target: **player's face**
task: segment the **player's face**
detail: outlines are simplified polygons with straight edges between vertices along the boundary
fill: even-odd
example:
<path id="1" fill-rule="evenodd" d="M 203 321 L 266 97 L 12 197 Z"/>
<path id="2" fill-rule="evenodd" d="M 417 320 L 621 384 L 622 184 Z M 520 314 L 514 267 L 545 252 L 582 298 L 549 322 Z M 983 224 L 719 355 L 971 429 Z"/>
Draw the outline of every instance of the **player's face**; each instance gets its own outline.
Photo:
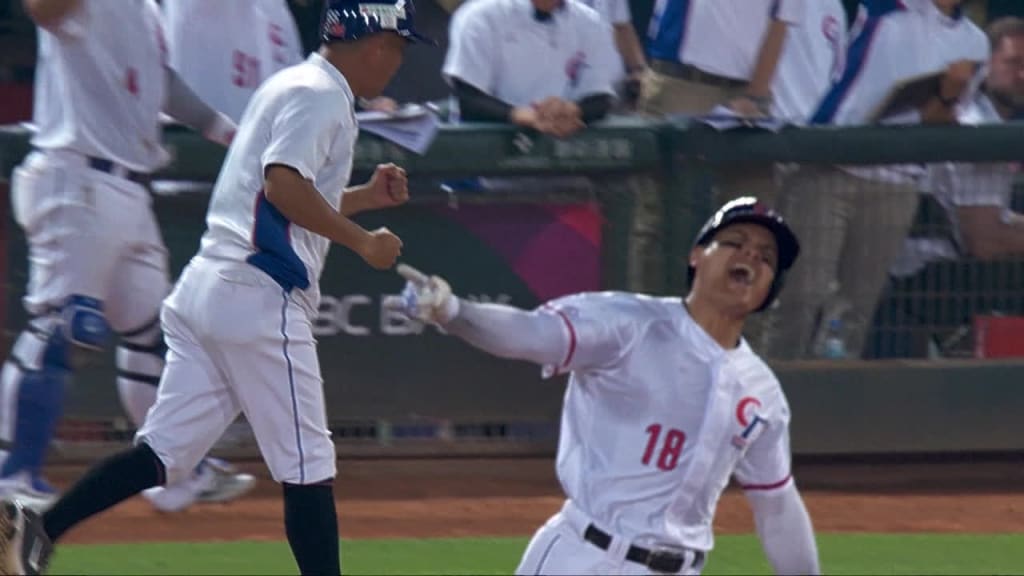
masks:
<path id="1" fill-rule="evenodd" d="M 1024 35 L 1004 37 L 992 55 L 990 68 L 986 83 L 988 90 L 1001 101 L 1017 108 L 1024 108 Z"/>
<path id="2" fill-rule="evenodd" d="M 365 97 L 374 97 L 379 96 L 402 64 L 404 51 L 409 41 L 395 33 L 377 34 L 371 38 L 374 42 L 368 57 L 367 68 L 374 71 L 374 84 L 371 88 L 373 93 Z"/>
<path id="3" fill-rule="evenodd" d="M 774 235 L 766 227 L 749 223 L 736 223 L 719 231 L 708 246 L 696 248 L 691 255 L 691 262 L 697 270 L 696 281 L 702 295 L 731 310 L 739 309 L 746 314 L 759 308 L 767 296 L 774 278 L 778 260 L 777 247 Z"/>

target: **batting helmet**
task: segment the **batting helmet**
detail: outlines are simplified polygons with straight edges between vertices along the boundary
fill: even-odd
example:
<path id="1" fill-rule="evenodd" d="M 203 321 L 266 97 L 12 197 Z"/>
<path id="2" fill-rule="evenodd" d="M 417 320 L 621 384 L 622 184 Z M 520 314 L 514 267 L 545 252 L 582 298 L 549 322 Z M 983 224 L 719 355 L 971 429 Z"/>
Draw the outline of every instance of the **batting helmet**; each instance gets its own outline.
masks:
<path id="1" fill-rule="evenodd" d="M 718 231 L 737 223 L 746 222 L 760 225 L 771 231 L 775 238 L 777 246 L 778 260 L 773 283 L 765 300 L 756 311 L 763 311 L 775 300 L 782 288 L 786 271 L 792 266 L 799 254 L 800 248 L 798 239 L 779 213 L 773 210 L 753 197 L 743 197 L 731 201 L 722 206 L 703 226 L 694 243 L 694 247 L 708 245 Z M 692 285 L 696 272 L 694 266 L 688 266 L 688 281 Z"/>
<path id="2" fill-rule="evenodd" d="M 320 33 L 322 42 L 345 41 L 357 40 L 379 32 L 389 31 L 394 32 L 410 41 L 436 45 L 435 41 L 417 32 L 414 27 L 415 8 L 412 0 L 386 0 L 363 2 L 356 0 L 327 0 L 324 4 L 324 8 L 321 20 Z"/>

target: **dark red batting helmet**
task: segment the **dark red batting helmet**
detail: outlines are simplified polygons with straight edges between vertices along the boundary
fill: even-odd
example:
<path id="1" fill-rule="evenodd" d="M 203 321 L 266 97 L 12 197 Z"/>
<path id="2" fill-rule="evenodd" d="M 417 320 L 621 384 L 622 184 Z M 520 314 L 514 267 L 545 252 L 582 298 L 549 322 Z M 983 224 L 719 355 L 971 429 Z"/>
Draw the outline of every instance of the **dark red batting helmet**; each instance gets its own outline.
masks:
<path id="1" fill-rule="evenodd" d="M 786 271 L 792 267 L 800 252 L 800 246 L 797 237 L 779 213 L 753 197 L 741 197 L 725 204 L 705 223 L 695 240 L 694 247 L 708 245 L 717 232 L 733 224 L 745 222 L 761 225 L 769 230 L 774 235 L 777 245 L 778 261 L 774 279 L 766 299 L 756 311 L 762 311 L 771 305 L 777 297 L 782 288 Z M 688 266 L 688 279 L 691 286 L 697 272 L 693 266 Z"/>

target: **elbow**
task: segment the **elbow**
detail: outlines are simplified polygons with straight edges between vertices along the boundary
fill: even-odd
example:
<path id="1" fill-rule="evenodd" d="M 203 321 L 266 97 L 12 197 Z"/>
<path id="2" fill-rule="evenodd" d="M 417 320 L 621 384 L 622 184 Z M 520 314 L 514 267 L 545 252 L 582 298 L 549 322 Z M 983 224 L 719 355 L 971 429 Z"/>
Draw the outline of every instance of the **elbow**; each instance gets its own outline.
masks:
<path id="1" fill-rule="evenodd" d="M 975 259 L 982 261 L 991 261 L 1003 256 L 1003 250 L 999 241 L 993 238 L 985 236 L 980 236 L 976 237 L 966 237 L 965 242 L 968 254 Z"/>
<path id="2" fill-rule="evenodd" d="M 74 10 L 78 7 L 79 0 L 63 0 L 57 1 L 49 0 L 23 0 L 23 6 L 26 13 L 38 27 L 49 28 L 57 26 Z"/>

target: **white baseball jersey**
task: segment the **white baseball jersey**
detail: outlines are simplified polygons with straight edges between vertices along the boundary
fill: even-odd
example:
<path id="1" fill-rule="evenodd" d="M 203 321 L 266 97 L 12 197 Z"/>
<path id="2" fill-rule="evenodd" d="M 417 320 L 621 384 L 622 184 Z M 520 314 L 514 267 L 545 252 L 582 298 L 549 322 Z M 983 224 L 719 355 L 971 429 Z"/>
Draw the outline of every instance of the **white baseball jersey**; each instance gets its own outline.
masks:
<path id="1" fill-rule="evenodd" d="M 772 20 L 779 20 L 797 26 L 803 19 L 803 0 L 656 0 L 648 31 L 647 54 L 652 59 L 683 62 L 710 73 L 729 78 L 748 80 L 752 74 L 767 27 Z"/>
<path id="2" fill-rule="evenodd" d="M 557 462 L 558 477 L 568 498 L 601 528 L 642 546 L 672 545 L 707 551 L 713 547 L 712 521 L 716 505 L 731 475 L 748 489 L 776 489 L 790 483 L 789 408 L 776 376 L 743 340 L 737 348 L 725 351 L 690 317 L 680 299 L 649 297 L 624 293 L 591 293 L 556 299 L 541 309 L 562 319 L 568 337 L 564 363 L 544 368 L 546 373 L 572 371 L 564 402 Z"/>
<path id="3" fill-rule="evenodd" d="M 812 117 L 812 124 L 856 125 L 868 123 L 894 86 L 910 78 L 942 71 L 951 63 L 964 59 L 982 63 L 989 59 L 989 43 L 984 33 L 961 13 L 951 17 L 941 13 L 931 0 L 876 0 L 868 7 L 862 4 L 857 20 L 853 27 L 843 76 L 831 88 Z M 886 120 L 887 122 L 918 123 L 920 114 L 913 113 Z"/>
<path id="4" fill-rule="evenodd" d="M 166 94 L 166 54 L 158 5 L 152 0 L 93 0 L 82 3 L 54 28 L 39 28 L 38 55 L 35 84 L 33 122 L 38 128 L 31 145 L 42 150 L 66 150 L 115 162 L 125 168 L 139 172 L 153 172 L 167 161 L 162 144 L 159 116 Z"/>
<path id="5" fill-rule="evenodd" d="M 319 301 L 318 282 L 330 244 L 330 240 L 289 223 L 263 194 L 263 176 L 268 165 L 280 164 L 293 168 L 312 183 L 331 206 L 340 209 L 343 191 L 349 182 L 358 127 L 354 111 L 354 97 L 344 75 L 315 52 L 302 64 L 284 70 L 269 79 L 258 89 L 245 113 L 213 191 L 207 219 L 208 230 L 201 242 L 200 256 L 248 262 L 270 275 L 286 290 L 296 290 L 296 296 L 311 316 L 316 314 Z"/>
<path id="6" fill-rule="evenodd" d="M 845 65 L 847 37 L 847 23 L 846 12 L 841 0 L 814 0 L 804 3 L 804 13 L 800 25 L 790 27 L 778 64 L 772 86 L 772 94 L 774 98 L 774 116 L 802 125 L 809 119 L 832 84 L 840 79 Z"/>
<path id="7" fill-rule="evenodd" d="M 621 61 L 615 49 L 611 26 L 601 20 L 597 12 L 576 0 L 566 0 L 563 8 L 556 10 L 550 20 L 544 22 L 536 20 L 531 0 L 475 0 L 459 6 L 450 23 L 449 42 L 443 73 L 449 82 L 454 77 L 513 106 L 524 106 L 553 96 L 573 100 L 596 94 L 614 94 L 614 83 L 621 71 Z"/>
<path id="8" fill-rule="evenodd" d="M 632 24 L 632 18 L 629 4 L 627 0 L 579 0 L 584 4 L 592 8 L 597 11 L 603 21 L 613 25 L 622 24 Z"/>
<path id="9" fill-rule="evenodd" d="M 283 68 L 302 62 L 302 46 L 297 26 L 285 0 L 164 0 L 163 7 L 165 16 L 170 64 L 193 90 L 210 106 L 225 113 L 237 123 L 253 93 L 264 80 Z"/>
<path id="10" fill-rule="evenodd" d="M 994 206 L 1009 212 L 1015 180 L 1018 175 L 1018 165 L 1006 163 L 961 163 L 943 162 L 929 165 L 921 184 L 921 193 L 932 195 L 943 208 L 952 228 L 952 238 L 910 237 L 905 240 L 903 250 L 891 268 L 892 275 L 899 277 L 911 276 L 930 262 L 942 260 L 954 260 L 960 258 L 963 243 L 957 211 L 958 207 L 979 206 Z M 1000 123 L 1005 121 L 998 113 L 988 96 L 979 91 L 972 100 L 958 110 L 958 120 L 965 125 Z"/>

